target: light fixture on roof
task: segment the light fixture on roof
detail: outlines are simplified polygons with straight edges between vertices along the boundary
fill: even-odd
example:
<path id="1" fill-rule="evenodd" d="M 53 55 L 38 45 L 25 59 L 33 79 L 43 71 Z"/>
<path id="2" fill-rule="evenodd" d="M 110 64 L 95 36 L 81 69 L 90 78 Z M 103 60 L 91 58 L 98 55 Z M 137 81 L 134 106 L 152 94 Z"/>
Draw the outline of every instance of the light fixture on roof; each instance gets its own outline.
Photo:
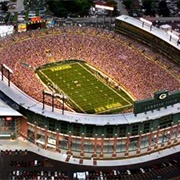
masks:
<path id="1" fill-rule="evenodd" d="M 43 111 L 45 108 L 45 97 L 46 95 L 51 97 L 52 99 L 52 104 L 51 102 L 52 106 L 52 113 L 54 110 L 54 104 L 55 106 L 54 102 L 54 98 L 58 98 L 62 100 L 63 104 L 62 110 L 62 114 L 64 114 L 64 104 L 67 99 L 68 99 L 64 94 L 60 95 L 61 94 L 51 92 L 49 91 L 43 90 L 42 95 L 43 93 Z"/>
<path id="2" fill-rule="evenodd" d="M 4 64 L 2 64 L 1 67 L 2 80 L 3 82 L 4 72 L 5 70 L 8 74 L 8 78 L 7 76 L 8 80 L 8 85 L 10 88 L 10 82 L 11 80 L 10 75 L 13 74 L 12 68 L 11 70 L 8 66 L 7 66 Z"/>
<path id="3" fill-rule="evenodd" d="M 177 45 L 179 45 L 180 43 L 180 36 L 177 35 L 170 31 L 168 31 L 166 32 L 170 35 L 170 39 L 169 39 L 171 42 L 172 38 L 176 40 L 177 41 Z"/>
<path id="4" fill-rule="evenodd" d="M 109 11 L 111 12 L 110 15 L 111 15 L 110 18 L 109 27 L 111 31 L 112 17 L 112 11 L 114 11 L 114 7 L 103 5 L 96 4 L 95 7 L 95 8 Z M 105 23 L 105 15 L 102 16 L 104 16 L 103 21 L 103 27 Z M 97 17 L 97 27 L 98 25 L 98 15 Z"/>
<path id="5" fill-rule="evenodd" d="M 147 20 L 143 18 L 140 18 L 140 21 L 142 21 L 142 26 L 143 28 L 145 23 L 146 24 L 150 26 L 150 32 L 152 28 L 152 22 Z"/>

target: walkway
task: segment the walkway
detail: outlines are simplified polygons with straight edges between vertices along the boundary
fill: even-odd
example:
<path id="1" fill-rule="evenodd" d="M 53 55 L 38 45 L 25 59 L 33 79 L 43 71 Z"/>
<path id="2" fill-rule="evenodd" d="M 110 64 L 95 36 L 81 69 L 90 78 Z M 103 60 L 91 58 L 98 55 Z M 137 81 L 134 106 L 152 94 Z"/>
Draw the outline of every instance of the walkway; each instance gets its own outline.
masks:
<path id="1" fill-rule="evenodd" d="M 117 3 L 117 8 L 119 11 L 121 16 L 122 15 L 128 15 L 128 11 L 127 10 L 122 2 L 122 0 L 115 0 Z"/>

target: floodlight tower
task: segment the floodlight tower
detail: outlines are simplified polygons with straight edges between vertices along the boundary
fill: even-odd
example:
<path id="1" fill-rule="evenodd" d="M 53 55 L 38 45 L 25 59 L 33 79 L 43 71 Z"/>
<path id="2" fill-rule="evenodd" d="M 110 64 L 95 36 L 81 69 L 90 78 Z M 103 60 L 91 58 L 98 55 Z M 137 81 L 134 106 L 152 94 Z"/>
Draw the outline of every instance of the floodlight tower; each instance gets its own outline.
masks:
<path id="1" fill-rule="evenodd" d="M 10 75 L 13 74 L 12 68 L 11 70 L 8 66 L 7 66 L 4 64 L 2 64 L 1 69 L 2 76 L 2 80 L 3 82 L 4 71 L 5 69 L 8 74 L 8 85 L 10 88 L 10 79 L 11 81 Z"/>
<path id="2" fill-rule="evenodd" d="M 114 7 L 107 6 L 101 5 L 96 4 L 95 7 L 95 8 L 105 10 L 111 11 L 110 15 L 111 14 L 109 25 L 110 23 L 110 26 L 109 26 L 111 30 L 112 16 L 112 12 L 114 9 Z M 103 22 L 103 26 L 105 23 L 105 15 L 103 15 L 104 17 Z M 98 23 L 98 16 L 97 18 L 97 25 Z"/>
<path id="3" fill-rule="evenodd" d="M 48 92 L 50 91 L 43 90 L 42 94 L 43 92 L 43 111 L 45 108 L 45 97 L 46 95 L 51 97 L 52 99 L 52 111 L 54 111 L 54 97 L 53 92 Z"/>
<path id="4" fill-rule="evenodd" d="M 145 23 L 146 24 L 150 26 L 150 32 L 152 29 L 152 22 L 147 20 L 143 18 L 140 18 L 140 19 L 142 22 L 142 26 L 143 28 Z"/>
<path id="5" fill-rule="evenodd" d="M 172 38 L 176 40 L 177 41 L 177 45 L 179 45 L 180 41 L 180 37 L 179 36 L 175 34 L 170 31 L 167 31 L 167 32 L 170 36 L 169 40 L 170 40 L 171 42 Z"/>

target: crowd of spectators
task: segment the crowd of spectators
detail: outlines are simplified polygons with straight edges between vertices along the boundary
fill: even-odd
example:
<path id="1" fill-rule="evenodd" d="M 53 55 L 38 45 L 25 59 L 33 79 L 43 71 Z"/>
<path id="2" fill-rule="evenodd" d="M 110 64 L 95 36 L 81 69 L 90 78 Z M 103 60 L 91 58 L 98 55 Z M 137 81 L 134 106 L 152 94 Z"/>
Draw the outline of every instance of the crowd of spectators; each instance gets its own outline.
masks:
<path id="1" fill-rule="evenodd" d="M 72 59 L 84 60 L 113 79 L 130 94 L 136 100 L 152 97 L 155 91 L 167 89 L 168 91 L 180 90 L 180 67 L 174 64 L 171 60 L 164 56 L 155 52 L 141 44 L 119 34 L 101 29 L 90 27 L 67 26 L 65 27 L 59 27 L 51 29 L 31 31 L 18 34 L 0 40 L 0 63 L 6 65 L 13 70 L 12 80 L 16 86 L 23 90 L 26 93 L 39 101 L 42 101 L 42 91 L 47 88 L 41 82 L 35 73 L 35 70 L 39 67 L 50 62 L 61 61 Z M 51 102 L 48 98 L 46 103 Z"/>

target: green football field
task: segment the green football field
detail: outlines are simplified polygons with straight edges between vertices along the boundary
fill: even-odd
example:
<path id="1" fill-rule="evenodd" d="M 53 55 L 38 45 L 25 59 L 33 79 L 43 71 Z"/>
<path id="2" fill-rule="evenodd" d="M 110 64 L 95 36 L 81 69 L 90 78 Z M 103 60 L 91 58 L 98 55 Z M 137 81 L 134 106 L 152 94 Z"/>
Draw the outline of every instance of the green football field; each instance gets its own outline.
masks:
<path id="1" fill-rule="evenodd" d="M 105 113 L 122 109 L 130 106 L 133 104 L 129 100 L 130 98 L 126 95 L 125 97 L 124 94 L 126 93 L 113 89 L 96 77 L 94 73 L 88 69 L 84 63 L 74 62 L 72 63 L 66 63 L 57 65 L 49 66 L 44 67 L 38 70 L 38 74 L 41 79 L 44 83 L 48 82 L 56 88 L 54 89 L 59 89 L 61 91 L 68 97 L 68 101 L 78 112 L 91 113 Z"/>

